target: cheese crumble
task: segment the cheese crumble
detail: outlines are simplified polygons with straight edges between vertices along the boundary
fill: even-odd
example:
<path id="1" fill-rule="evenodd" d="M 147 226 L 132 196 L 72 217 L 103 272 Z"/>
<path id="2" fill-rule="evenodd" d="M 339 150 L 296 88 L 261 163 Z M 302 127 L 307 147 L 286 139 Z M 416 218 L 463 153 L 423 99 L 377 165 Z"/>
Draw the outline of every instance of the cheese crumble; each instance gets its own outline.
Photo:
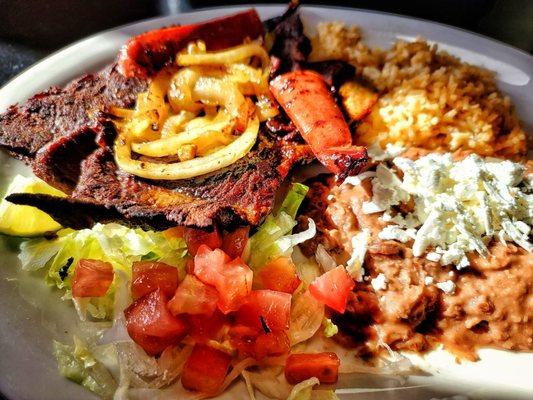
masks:
<path id="1" fill-rule="evenodd" d="M 446 294 L 450 294 L 448 295 L 454 294 L 456 287 L 455 283 L 453 281 L 449 280 L 445 281 L 436 283 L 436 286 Z"/>
<path id="2" fill-rule="evenodd" d="M 379 273 L 375 278 L 371 280 L 371 285 L 375 291 L 383 290 L 387 290 L 388 281 L 386 277 L 383 273 Z"/>
<path id="3" fill-rule="evenodd" d="M 405 243 L 412 241 L 413 256 L 421 256 L 427 252 L 426 259 L 445 265 L 453 264 L 459 269 L 469 267 L 467 253 L 474 251 L 485 257 L 488 253 L 487 245 L 493 238 L 514 243 L 528 251 L 533 251 L 533 245 L 529 239 L 533 223 L 533 191 L 531 174 L 526 176 L 524 166 L 504 159 L 486 158 L 473 154 L 460 161 L 454 161 L 451 154 L 430 154 L 414 161 L 403 157 L 387 157 L 384 151 L 379 158 L 386 160 L 377 165 L 375 175 L 366 173 L 363 179 L 371 178 L 373 198 L 362 205 L 363 212 L 368 214 L 382 212 L 381 220 L 389 223 L 377 236 L 383 240 L 393 240 Z M 413 204 L 412 212 L 400 213 L 397 206 L 402 204 Z"/>

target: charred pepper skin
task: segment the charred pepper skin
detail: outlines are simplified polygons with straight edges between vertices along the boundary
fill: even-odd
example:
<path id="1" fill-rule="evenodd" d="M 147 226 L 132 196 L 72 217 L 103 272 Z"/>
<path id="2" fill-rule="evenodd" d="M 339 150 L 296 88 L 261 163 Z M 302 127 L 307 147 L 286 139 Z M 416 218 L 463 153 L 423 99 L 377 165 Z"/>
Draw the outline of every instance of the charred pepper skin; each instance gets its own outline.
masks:
<path id="1" fill-rule="evenodd" d="M 270 82 L 270 91 L 292 121 L 319 161 L 330 171 L 342 179 L 348 176 L 358 174 L 365 166 L 368 160 L 366 148 L 352 145 L 352 136 L 349 128 L 340 109 L 335 102 L 323 77 L 315 71 L 307 70 L 300 70 L 286 73 L 278 76 Z"/>
<path id="2" fill-rule="evenodd" d="M 174 26 L 150 31 L 134 37 L 122 48 L 118 61 L 119 70 L 125 77 L 146 77 L 152 75 L 173 59 L 176 54 L 191 42 L 201 40 L 205 42 L 208 51 L 220 50 L 242 44 L 247 39 L 253 39 L 262 38 L 264 33 L 263 26 L 258 14 L 253 8 L 236 14 L 201 23 L 179 26 Z"/>

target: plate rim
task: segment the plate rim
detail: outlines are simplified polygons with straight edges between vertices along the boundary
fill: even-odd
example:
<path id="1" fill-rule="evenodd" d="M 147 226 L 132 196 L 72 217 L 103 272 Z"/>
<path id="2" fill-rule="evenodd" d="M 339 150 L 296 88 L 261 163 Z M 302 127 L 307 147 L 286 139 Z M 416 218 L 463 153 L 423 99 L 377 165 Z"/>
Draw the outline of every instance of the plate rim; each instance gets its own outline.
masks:
<path id="1" fill-rule="evenodd" d="M 35 62 L 9 79 L 0 86 L 0 95 L 5 91 L 23 76 L 29 73 L 40 64 L 48 61 L 60 55 L 67 50 L 76 47 L 84 42 L 104 34 L 129 28 L 145 23 L 161 21 L 174 17 L 180 17 L 202 13 L 208 13 L 214 11 L 234 11 L 243 10 L 248 8 L 265 9 L 276 9 L 285 10 L 286 6 L 282 4 L 264 3 L 266 4 L 254 3 L 248 3 L 246 4 L 225 6 L 221 5 L 200 8 L 166 15 L 162 15 L 130 22 L 99 31 L 70 43 L 56 50 Z M 511 51 L 518 57 L 522 58 L 530 63 L 533 70 L 533 55 L 528 53 L 524 50 L 495 38 L 463 28 L 444 23 L 418 17 L 378 10 L 373 10 L 334 5 L 300 5 L 301 8 L 309 11 L 322 9 L 345 11 L 352 13 L 367 14 L 396 19 L 400 21 L 417 21 L 427 25 L 432 25 L 437 26 L 447 31 L 458 33 L 483 42 L 494 45 L 500 48 L 504 51 Z M 0 113 L 5 111 L 0 109 Z"/>
<path id="2" fill-rule="evenodd" d="M 213 12 L 217 15 L 222 15 L 222 13 L 229 13 L 253 7 L 259 10 L 278 10 L 282 11 L 286 9 L 286 5 L 276 4 L 242 4 L 240 5 L 207 7 L 176 13 L 139 20 L 97 32 L 79 39 L 55 51 L 36 62 L 13 77 L 6 82 L 0 88 L 0 96 L 9 91 L 9 87 L 15 83 L 21 78 L 32 74 L 33 70 L 41 64 L 57 57 L 61 57 L 63 53 L 91 39 L 110 33 L 135 27 L 144 23 L 156 23 L 161 20 L 160 26 L 164 26 L 166 21 L 172 18 L 185 18 L 189 15 L 208 14 Z M 491 46 L 495 46 L 508 54 L 512 54 L 529 64 L 533 71 L 533 56 L 524 51 L 513 46 L 481 34 L 446 24 L 432 21 L 425 19 L 386 12 L 339 6 L 323 5 L 303 5 L 302 8 L 309 11 L 334 10 L 356 14 L 380 16 L 386 19 L 391 18 L 401 23 L 405 24 L 411 21 L 418 21 L 428 26 L 437 26 L 447 32 L 452 32 L 471 39 Z M 3 398 L 3 393 L 0 392 L 0 398 Z M 214 14 L 208 18 L 216 17 Z M 532 79 L 527 86 L 531 85 Z"/>

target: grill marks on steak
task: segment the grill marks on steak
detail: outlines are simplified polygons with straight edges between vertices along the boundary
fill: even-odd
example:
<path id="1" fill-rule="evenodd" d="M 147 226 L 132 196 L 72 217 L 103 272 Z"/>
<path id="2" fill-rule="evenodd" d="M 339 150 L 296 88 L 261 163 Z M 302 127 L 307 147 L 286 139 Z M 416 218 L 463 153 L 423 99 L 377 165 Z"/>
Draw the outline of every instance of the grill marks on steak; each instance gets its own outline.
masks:
<path id="1" fill-rule="evenodd" d="M 177 225 L 209 227 L 215 222 L 226 226 L 245 222 L 256 226 L 271 211 L 277 189 L 295 163 L 309 161 L 314 158 L 307 145 L 301 144 L 294 134 L 283 137 L 266 133 L 263 127 L 256 148 L 245 157 L 227 168 L 197 179 L 174 181 L 155 181 L 138 178 L 117 169 L 112 148 L 116 131 L 105 114 L 111 106 L 130 108 L 134 105 L 138 94 L 146 90 L 148 83 L 145 79 L 127 78 L 119 73 L 115 63 L 98 73 L 86 75 L 70 83 L 63 89 L 55 87 L 34 96 L 23 105 L 13 106 L 0 116 L 0 144 L 14 156 L 30 164 L 38 177 L 69 194 L 70 198 L 62 199 L 44 195 L 16 194 L 7 197 L 13 203 L 35 206 L 47 212 L 63 225 L 78 229 L 92 226 L 96 222 L 122 222 L 130 225 L 161 229 Z M 303 34 L 302 25 L 294 9 L 278 22 L 284 26 L 276 31 L 279 55 L 293 65 L 305 61 L 309 51 L 308 40 Z M 289 39 L 286 46 L 282 44 L 284 37 Z"/>
<path id="2" fill-rule="evenodd" d="M 43 195 L 19 194 L 9 195 L 7 199 L 17 204 L 33 205 L 45 211 L 63 225 L 78 228 L 88 227 L 97 222 L 109 222 L 121 220 L 131 225 L 149 228 L 164 229 L 177 225 L 208 227 L 216 222 L 226 226 L 246 222 L 256 225 L 271 209 L 276 191 L 284 177 L 275 170 L 280 162 L 280 152 L 274 148 L 255 151 L 234 165 L 207 178 L 192 180 L 186 183 L 170 182 L 163 186 L 147 180 L 142 180 L 117 170 L 110 148 L 100 148 L 83 161 L 79 182 L 69 199 L 65 200 Z M 84 215 L 82 221 L 76 221 L 76 215 L 95 212 L 95 215 Z M 103 210 L 95 211 L 94 205 L 99 205 Z"/>
<path id="3" fill-rule="evenodd" d="M 42 149 L 38 151 L 32 164 L 33 170 L 36 175 L 53 186 L 70 195 L 78 183 L 80 175 L 83 170 L 82 161 L 91 155 L 98 147 L 95 141 L 95 135 L 94 130 L 88 127 L 83 127 L 66 135 L 61 136 L 45 145 Z"/>
<path id="4" fill-rule="evenodd" d="M 84 127 L 53 140 L 38 151 L 32 166 L 37 176 L 71 195 L 67 200 L 44 195 L 16 194 L 7 197 L 12 203 L 36 206 L 46 212 L 63 225 L 78 229 L 92 226 L 96 222 L 120 221 L 127 224 L 147 228 L 164 229 L 177 225 L 208 227 L 216 223 L 227 226 L 244 222 L 256 225 L 271 210 L 276 192 L 287 172 L 286 163 L 291 166 L 307 153 L 306 146 L 295 145 L 291 152 L 285 150 L 288 145 L 276 145 L 271 142 L 264 142 L 242 159 L 230 166 L 207 176 L 195 179 L 174 181 L 154 181 L 139 178 L 119 170 L 115 162 L 112 148 L 114 129 L 111 124 L 98 122 L 95 127 Z"/>
<path id="5" fill-rule="evenodd" d="M 287 144 L 276 145 L 273 138 L 264 139 L 260 147 L 233 165 L 203 178 L 180 181 L 152 181 L 139 178 L 118 170 L 112 150 L 115 131 L 109 120 L 102 116 L 111 106 L 132 107 L 138 94 L 146 89 L 148 81 L 136 78 L 126 78 L 118 72 L 115 63 L 98 73 L 86 75 L 70 83 L 63 89 L 55 87 L 32 97 L 25 104 L 12 106 L 0 118 L 0 146 L 32 166 L 35 174 L 46 182 L 70 195 L 67 200 L 44 195 L 14 194 L 7 199 L 15 203 L 35 206 L 47 212 L 63 225 L 79 229 L 92 226 L 96 222 L 119 221 L 130 225 L 161 229 L 177 225 L 208 227 L 215 223 L 226 225 L 241 223 L 259 224 L 272 207 L 276 190 L 292 165 L 299 160 L 297 151 L 286 151 Z"/>
<path id="6" fill-rule="evenodd" d="M 132 107 L 135 103 L 137 94 L 145 90 L 148 82 L 135 78 L 126 78 L 118 72 L 116 64 L 112 64 L 99 73 L 85 75 L 73 81 L 63 89 L 56 87 L 51 88 L 34 96 L 22 105 L 11 106 L 4 114 L 0 115 L 0 145 L 8 150 L 12 155 L 29 163 L 35 158 L 37 152 L 52 140 L 82 128 L 93 125 L 98 111 L 107 109 L 111 105 L 119 107 Z"/>

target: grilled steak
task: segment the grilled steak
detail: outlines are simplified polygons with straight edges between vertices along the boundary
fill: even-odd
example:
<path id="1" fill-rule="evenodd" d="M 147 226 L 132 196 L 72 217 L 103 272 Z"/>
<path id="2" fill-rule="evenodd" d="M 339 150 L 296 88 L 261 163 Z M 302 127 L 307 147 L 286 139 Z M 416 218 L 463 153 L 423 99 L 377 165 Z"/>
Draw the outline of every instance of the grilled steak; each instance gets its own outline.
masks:
<path id="1" fill-rule="evenodd" d="M 270 134 L 262 140 L 258 148 L 230 167 L 201 178 L 181 181 L 152 181 L 139 178 L 118 170 L 112 152 L 112 145 L 115 134 L 113 126 L 101 113 L 113 105 L 127 107 L 132 106 L 138 93 L 146 88 L 146 81 L 121 76 L 113 65 L 99 73 L 85 76 L 71 83 L 64 89 L 53 88 L 35 96 L 22 106 L 12 106 L 0 119 L 0 144 L 13 154 L 31 165 L 35 174 L 53 186 L 69 194 L 69 200 L 26 194 L 12 195 L 7 198 L 14 203 L 32 205 L 49 213 L 63 225 L 78 228 L 88 227 L 97 222 L 119 221 L 132 225 L 162 229 L 177 225 L 208 227 L 215 223 L 226 225 L 242 223 L 258 224 L 271 209 L 276 191 L 291 166 L 303 154 L 308 155 L 304 146 L 295 144 L 291 152 L 286 141 L 277 143 Z"/>
<path id="2" fill-rule="evenodd" d="M 125 78 L 118 71 L 114 63 L 99 73 L 86 75 L 73 81 L 64 88 L 53 87 L 32 97 L 25 104 L 11 106 L 4 114 L 0 115 L 0 146 L 4 147 L 13 155 L 30 164 L 40 149 L 51 141 L 83 127 L 94 125 L 97 110 L 103 110 L 112 105 L 120 107 L 130 107 L 134 105 L 138 93 L 144 91 L 147 86 L 147 81 L 134 78 Z"/>
<path id="3" fill-rule="evenodd" d="M 211 226 L 215 222 L 228 226 L 245 221 L 255 225 L 271 210 L 275 193 L 284 177 L 284 162 L 289 166 L 306 156 L 310 158 L 306 145 L 294 145 L 290 159 L 287 151 L 280 146 L 258 149 L 228 168 L 206 177 L 184 181 L 158 182 L 143 180 L 117 170 L 110 147 L 99 148 L 82 161 L 80 168 L 79 182 L 69 198 L 63 199 L 45 195 L 21 194 L 12 194 L 6 198 L 15 203 L 35 206 L 45 211 L 63 225 L 78 229 L 90 226 L 97 222 L 108 222 L 119 221 L 146 228 L 164 229 L 176 225 L 203 227 Z"/>
<path id="4" fill-rule="evenodd" d="M 7 199 L 13 203 L 35 206 L 47 212 L 63 225 L 79 229 L 89 227 L 95 223 L 116 221 L 135 226 L 160 229 L 178 225 L 206 228 L 218 223 L 225 226 L 243 223 L 258 225 L 272 208 L 276 191 L 295 163 L 308 161 L 314 158 L 307 145 L 303 144 L 296 130 L 285 120 L 292 133 L 288 134 L 281 129 L 261 127 L 258 143 L 249 154 L 229 167 L 200 178 L 175 181 L 156 181 L 139 178 L 119 170 L 114 160 L 113 143 L 116 132 L 107 112 L 111 106 L 132 108 L 139 93 L 145 91 L 148 85 L 148 78 L 127 78 L 120 73 L 115 63 L 100 72 L 87 75 L 75 80 L 62 89 L 55 87 L 34 96 L 24 104 L 10 107 L 0 118 L 0 145 L 13 155 L 31 165 L 35 174 L 46 182 L 68 194 L 69 198 L 61 199 L 45 195 L 23 194 L 11 194 Z M 309 50 L 309 41 L 303 34 L 302 23 L 292 8 L 284 17 L 272 22 L 276 44 L 273 52 L 288 66 L 295 68 L 306 61 Z"/>

